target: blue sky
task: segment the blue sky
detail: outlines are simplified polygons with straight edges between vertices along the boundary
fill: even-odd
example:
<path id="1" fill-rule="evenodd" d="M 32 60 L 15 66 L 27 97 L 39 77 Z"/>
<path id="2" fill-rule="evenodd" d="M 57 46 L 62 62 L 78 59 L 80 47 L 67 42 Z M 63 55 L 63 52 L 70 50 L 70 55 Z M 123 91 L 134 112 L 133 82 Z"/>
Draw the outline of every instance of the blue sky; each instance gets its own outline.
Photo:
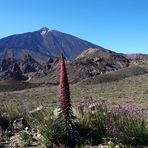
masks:
<path id="1" fill-rule="evenodd" d="M 9 35 L 22 33 L 32 31 L 38 30 L 44 26 L 53 29 L 73 35 L 101 46 L 108 49 L 118 52 L 127 53 L 148 53 L 148 0 L 0 0 L 0 39 Z"/>

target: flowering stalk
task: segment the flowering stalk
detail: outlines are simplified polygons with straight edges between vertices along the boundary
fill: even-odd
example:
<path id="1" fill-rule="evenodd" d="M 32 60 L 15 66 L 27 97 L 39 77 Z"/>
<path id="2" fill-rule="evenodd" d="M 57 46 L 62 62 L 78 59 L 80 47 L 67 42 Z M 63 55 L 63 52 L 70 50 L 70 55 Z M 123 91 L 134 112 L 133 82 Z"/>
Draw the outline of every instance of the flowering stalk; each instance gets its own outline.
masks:
<path id="1" fill-rule="evenodd" d="M 60 73 L 60 84 L 61 94 L 60 98 L 61 102 L 61 108 L 64 115 L 65 120 L 68 121 L 68 119 L 70 119 L 71 106 L 70 95 L 69 86 L 67 74 L 65 63 L 64 57 L 62 53 L 61 58 Z"/>
<path id="2" fill-rule="evenodd" d="M 78 133 L 76 125 L 72 111 L 71 101 L 70 97 L 70 93 L 68 80 L 66 68 L 65 64 L 65 60 L 63 54 L 61 55 L 60 72 L 60 81 L 61 97 L 60 95 L 61 108 L 64 118 L 65 122 L 64 120 L 66 126 L 65 131 L 66 145 L 69 145 L 70 147 L 74 147 L 74 145 L 79 143 L 79 133 Z"/>

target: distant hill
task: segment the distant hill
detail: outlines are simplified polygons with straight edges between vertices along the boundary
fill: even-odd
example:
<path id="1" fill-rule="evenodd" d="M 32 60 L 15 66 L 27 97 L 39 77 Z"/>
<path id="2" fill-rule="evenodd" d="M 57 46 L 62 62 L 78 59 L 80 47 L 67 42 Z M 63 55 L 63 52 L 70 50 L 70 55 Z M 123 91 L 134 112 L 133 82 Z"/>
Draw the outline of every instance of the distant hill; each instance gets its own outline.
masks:
<path id="1" fill-rule="evenodd" d="M 43 28 L 37 31 L 21 34 L 13 35 L 0 39 L 0 59 L 5 58 L 9 58 L 22 59 L 24 56 L 24 54 L 29 54 L 38 61 L 46 61 L 49 57 L 53 58 L 53 59 L 58 57 L 63 52 L 67 59 L 73 59 L 79 55 L 80 53 L 89 48 L 98 48 L 103 49 L 103 48 L 99 46 L 71 35 L 54 30 L 51 30 L 47 28 Z"/>
<path id="2" fill-rule="evenodd" d="M 124 54 L 125 57 L 132 60 L 135 60 L 138 59 L 136 60 L 141 59 L 148 59 L 148 54 L 142 54 L 138 53 L 140 54 L 136 53 L 138 54 Z"/>
<path id="3" fill-rule="evenodd" d="M 146 68 L 134 65 L 128 67 L 126 67 L 122 69 L 115 71 L 110 72 L 103 75 L 98 75 L 92 78 L 90 78 L 86 79 L 81 82 L 80 83 L 80 84 L 87 85 L 102 83 L 109 83 L 113 81 L 119 81 L 128 77 L 138 76 L 139 75 L 143 75 L 147 73 L 148 73 L 148 69 L 146 69 Z"/>
<path id="4" fill-rule="evenodd" d="M 93 77 L 97 75 L 102 75 L 112 71 L 116 71 L 118 70 L 129 66 L 130 62 L 129 60 L 120 54 L 110 51 L 103 50 L 98 48 L 89 48 L 81 53 L 75 60 L 66 63 L 69 77 L 69 81 L 73 83 L 78 82 L 84 79 Z M 52 68 L 51 72 L 48 77 L 49 77 L 49 81 L 53 81 L 58 82 L 59 78 L 59 65 L 57 64 Z"/>
<path id="5" fill-rule="evenodd" d="M 148 69 L 148 54 L 140 54 L 136 53 L 138 54 L 124 54 L 125 57 L 130 60 L 130 63 L 136 65 L 140 65 L 145 67 L 145 65 Z"/>

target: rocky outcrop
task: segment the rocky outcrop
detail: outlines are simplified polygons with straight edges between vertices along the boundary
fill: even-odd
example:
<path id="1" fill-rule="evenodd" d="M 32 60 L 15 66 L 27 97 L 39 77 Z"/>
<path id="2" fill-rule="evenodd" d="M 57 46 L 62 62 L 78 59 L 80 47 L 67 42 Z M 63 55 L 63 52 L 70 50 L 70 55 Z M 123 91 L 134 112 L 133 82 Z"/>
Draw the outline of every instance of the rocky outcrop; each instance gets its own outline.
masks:
<path id="1" fill-rule="evenodd" d="M 33 58 L 32 57 L 30 54 L 28 54 L 26 55 L 25 56 L 23 61 L 30 64 L 37 63 L 39 63 Z"/>
<path id="2" fill-rule="evenodd" d="M 24 73 L 36 72 L 37 71 L 35 67 L 32 65 L 28 63 L 23 63 L 25 64 L 22 64 L 21 68 L 23 73 L 26 74 Z"/>
<path id="3" fill-rule="evenodd" d="M 21 80 L 22 78 L 22 72 L 19 65 L 17 64 L 19 63 L 15 63 L 13 66 L 11 73 L 12 71 L 12 77 L 16 80 Z"/>
<path id="4" fill-rule="evenodd" d="M 27 75 L 26 76 L 23 74 L 29 74 L 27 73 L 33 72 L 37 72 L 39 70 L 40 66 L 40 64 L 36 61 L 33 59 L 31 55 L 27 54 L 27 56 L 26 54 L 23 60 L 11 59 L 12 58 L 4 59 L 1 62 L 1 71 L 2 75 L 1 77 L 5 79 L 12 78 L 15 80 L 25 80 L 27 79 Z"/>
<path id="5" fill-rule="evenodd" d="M 38 67 L 39 67 L 39 63 L 33 58 L 32 57 L 30 54 L 29 54 L 25 55 L 25 56 L 22 62 L 21 63 L 21 69 L 23 73 L 25 73 L 36 72 Z"/>

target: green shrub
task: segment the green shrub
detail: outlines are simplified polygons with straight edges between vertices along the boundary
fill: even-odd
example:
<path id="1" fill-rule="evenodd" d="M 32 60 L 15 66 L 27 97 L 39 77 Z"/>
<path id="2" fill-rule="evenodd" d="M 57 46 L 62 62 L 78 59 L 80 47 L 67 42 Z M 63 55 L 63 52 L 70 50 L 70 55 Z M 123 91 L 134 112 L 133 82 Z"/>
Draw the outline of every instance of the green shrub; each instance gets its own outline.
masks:
<path id="1" fill-rule="evenodd" d="M 26 131 L 21 131 L 20 134 L 20 136 L 23 141 L 22 145 L 23 143 L 23 146 L 30 146 L 33 142 L 33 138 L 31 134 Z"/>

